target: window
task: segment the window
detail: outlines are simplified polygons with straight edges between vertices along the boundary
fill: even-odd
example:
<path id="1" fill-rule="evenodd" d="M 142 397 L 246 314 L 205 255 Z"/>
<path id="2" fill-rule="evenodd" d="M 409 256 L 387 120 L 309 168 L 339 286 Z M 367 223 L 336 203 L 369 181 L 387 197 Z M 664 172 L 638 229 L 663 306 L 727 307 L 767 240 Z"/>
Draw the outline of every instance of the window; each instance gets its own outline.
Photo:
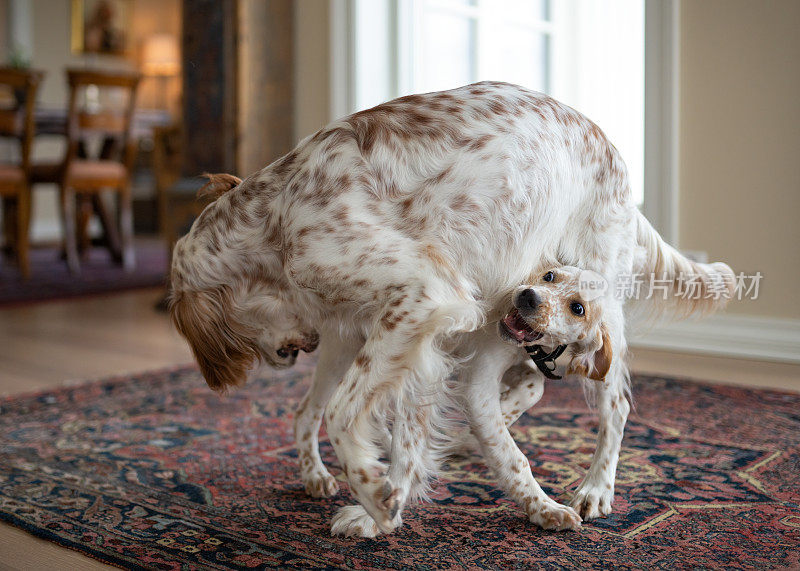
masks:
<path id="1" fill-rule="evenodd" d="M 552 26 L 548 0 L 405 0 L 406 33 L 400 36 L 399 50 L 410 55 L 411 64 L 401 69 L 401 92 L 421 92 L 448 89 L 477 81 L 501 78 L 505 81 L 548 93 L 550 84 L 550 45 Z"/>
<path id="2" fill-rule="evenodd" d="M 506 81 L 544 92 L 581 111 L 600 126 L 620 151 L 628 167 L 632 188 L 637 204 L 644 201 L 645 127 L 645 0 L 341 0 L 350 12 L 353 24 L 350 68 L 345 75 L 353 81 L 353 92 L 340 114 L 366 108 L 400 95 L 446 89 L 486 79 Z"/>

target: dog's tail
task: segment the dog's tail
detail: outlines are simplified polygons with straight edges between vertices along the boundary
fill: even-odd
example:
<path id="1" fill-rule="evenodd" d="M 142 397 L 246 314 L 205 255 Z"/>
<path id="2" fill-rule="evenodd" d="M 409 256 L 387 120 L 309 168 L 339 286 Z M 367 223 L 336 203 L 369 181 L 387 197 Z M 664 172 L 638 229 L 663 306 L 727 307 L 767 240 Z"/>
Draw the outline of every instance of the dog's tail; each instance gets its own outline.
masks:
<path id="1" fill-rule="evenodd" d="M 633 304 L 636 316 L 648 318 L 684 318 L 694 314 L 709 314 L 724 307 L 733 295 L 735 284 L 735 275 L 727 264 L 719 262 L 709 264 L 694 262 L 666 243 L 645 217 L 636 210 L 636 236 L 639 253 L 630 282 L 626 284 L 630 298 L 638 302 Z"/>
<path id="2" fill-rule="evenodd" d="M 197 191 L 197 198 L 202 199 L 215 200 L 224 194 L 242 183 L 242 179 L 230 174 L 224 173 L 213 174 L 211 173 L 203 173 L 203 177 L 207 178 L 208 182 Z"/>

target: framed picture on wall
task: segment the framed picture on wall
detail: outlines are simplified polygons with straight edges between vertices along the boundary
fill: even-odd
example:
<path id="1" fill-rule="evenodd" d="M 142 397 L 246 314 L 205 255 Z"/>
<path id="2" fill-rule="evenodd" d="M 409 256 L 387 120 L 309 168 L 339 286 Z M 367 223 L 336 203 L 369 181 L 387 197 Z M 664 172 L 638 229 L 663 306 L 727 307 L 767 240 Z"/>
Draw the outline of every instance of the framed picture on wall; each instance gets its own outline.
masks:
<path id="1" fill-rule="evenodd" d="M 129 51 L 129 35 L 131 20 L 132 4 L 131 0 L 72 0 L 71 19 L 71 44 L 73 53 L 91 54 L 124 55 Z"/>

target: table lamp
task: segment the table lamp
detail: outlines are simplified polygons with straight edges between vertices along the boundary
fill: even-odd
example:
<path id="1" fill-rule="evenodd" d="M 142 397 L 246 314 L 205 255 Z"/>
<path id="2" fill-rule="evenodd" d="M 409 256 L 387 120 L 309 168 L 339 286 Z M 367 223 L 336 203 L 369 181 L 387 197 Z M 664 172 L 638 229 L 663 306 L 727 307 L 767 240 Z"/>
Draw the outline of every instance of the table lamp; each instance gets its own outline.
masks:
<path id="1" fill-rule="evenodd" d="M 144 42 L 141 65 L 143 73 L 147 76 L 159 78 L 159 103 L 159 107 L 168 111 L 167 98 L 168 79 L 178 74 L 180 67 L 178 43 L 177 39 L 173 34 L 161 33 L 149 36 Z"/>

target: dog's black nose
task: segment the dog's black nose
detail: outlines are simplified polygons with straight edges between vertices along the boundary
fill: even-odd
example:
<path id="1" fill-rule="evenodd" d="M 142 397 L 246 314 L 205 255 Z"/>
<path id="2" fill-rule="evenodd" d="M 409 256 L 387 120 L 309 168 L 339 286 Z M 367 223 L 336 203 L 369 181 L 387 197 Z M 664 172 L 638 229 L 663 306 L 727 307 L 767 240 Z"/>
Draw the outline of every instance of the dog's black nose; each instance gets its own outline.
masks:
<path id="1" fill-rule="evenodd" d="M 516 302 L 516 307 L 521 310 L 528 310 L 530 311 L 535 310 L 541 301 L 535 290 L 530 288 L 522 290 L 518 295 Z"/>

